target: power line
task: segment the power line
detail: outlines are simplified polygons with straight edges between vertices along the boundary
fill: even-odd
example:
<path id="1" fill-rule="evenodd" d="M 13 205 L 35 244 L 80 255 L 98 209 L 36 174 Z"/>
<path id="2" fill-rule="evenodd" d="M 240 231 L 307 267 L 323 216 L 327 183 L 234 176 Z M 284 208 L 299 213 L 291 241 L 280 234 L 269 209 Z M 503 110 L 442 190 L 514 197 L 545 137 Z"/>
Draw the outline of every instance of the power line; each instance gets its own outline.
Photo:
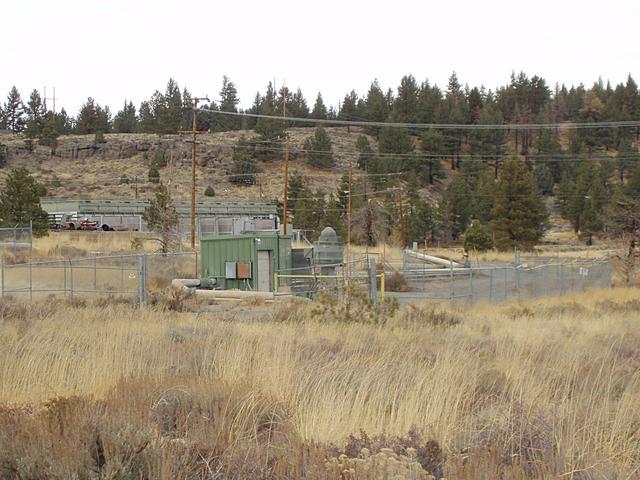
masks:
<path id="1" fill-rule="evenodd" d="M 366 121 L 357 121 L 292 117 L 270 115 L 242 112 L 232 112 L 216 110 L 200 107 L 198 110 L 214 114 L 221 115 L 269 119 L 293 123 L 298 122 L 331 125 L 374 127 L 382 127 L 416 129 L 472 130 L 534 130 L 560 128 L 573 129 L 606 128 L 633 127 L 640 127 L 640 121 L 620 121 L 598 122 L 570 123 L 512 124 L 451 124 L 384 122 Z"/>
<path id="2" fill-rule="evenodd" d="M 434 154 L 426 152 L 392 153 L 367 152 L 365 153 L 353 150 L 343 150 L 332 153 L 342 156 L 353 156 L 357 157 L 361 155 L 370 157 L 407 159 L 415 158 L 448 160 L 453 157 L 463 160 L 467 159 L 474 160 L 491 160 L 511 158 L 515 155 L 527 159 L 544 159 L 544 161 L 562 161 L 565 157 L 569 160 L 581 161 L 602 160 L 640 159 L 640 153 L 631 153 L 620 156 L 610 156 L 606 155 L 592 156 L 588 158 L 579 158 L 581 154 L 573 154 L 568 152 L 556 153 L 534 153 L 523 155 L 518 155 L 513 153 L 491 154 L 459 154 L 455 155 L 441 154 Z M 244 149 L 248 150 L 253 148 L 251 145 L 241 146 L 231 143 L 214 143 L 210 146 Z M 272 147 L 263 147 L 262 150 L 273 152 L 284 152 L 286 148 L 274 146 Z M 327 153 L 327 151 L 300 149 L 296 149 L 295 153 Z M 258 143 L 278 145 L 281 142 L 264 140 Z"/>

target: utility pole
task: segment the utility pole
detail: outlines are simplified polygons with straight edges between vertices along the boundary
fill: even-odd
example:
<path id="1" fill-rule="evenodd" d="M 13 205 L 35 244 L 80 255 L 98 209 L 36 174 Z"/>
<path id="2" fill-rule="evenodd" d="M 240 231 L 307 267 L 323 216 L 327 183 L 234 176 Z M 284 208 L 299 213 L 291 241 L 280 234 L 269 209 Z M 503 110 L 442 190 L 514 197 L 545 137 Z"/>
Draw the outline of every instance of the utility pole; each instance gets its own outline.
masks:
<path id="1" fill-rule="evenodd" d="M 286 139 L 285 138 L 284 165 L 284 194 L 283 209 L 284 235 L 288 234 L 287 233 L 287 229 L 288 201 L 288 181 L 289 159 L 289 140 L 285 129 L 285 133 Z M 283 91 L 283 118 L 286 117 L 286 92 Z M 274 82 L 275 85 L 275 79 Z"/>
<path id="2" fill-rule="evenodd" d="M 346 247 L 347 259 L 347 284 L 351 283 L 350 282 L 351 269 L 350 258 L 351 228 L 352 202 L 352 166 L 350 161 L 349 167 L 348 190 L 348 200 L 347 223 L 348 221 L 347 230 L 347 243 Z"/>
<path id="3" fill-rule="evenodd" d="M 400 231 L 401 241 L 404 248 L 405 244 L 405 223 L 403 209 L 403 205 L 402 188 L 400 184 L 398 179 L 397 183 L 398 187 L 399 205 L 400 227 Z"/>
<path id="4" fill-rule="evenodd" d="M 196 186 L 196 145 L 197 143 L 196 138 L 198 134 L 205 133 L 197 131 L 196 126 L 196 110 L 199 101 L 203 100 L 208 102 L 210 100 L 206 97 L 195 97 L 191 99 L 192 105 L 192 130 L 188 133 L 192 133 L 192 140 L 190 141 L 192 144 L 192 166 L 191 197 L 191 248 L 195 250 L 196 222 L 195 194 Z"/>

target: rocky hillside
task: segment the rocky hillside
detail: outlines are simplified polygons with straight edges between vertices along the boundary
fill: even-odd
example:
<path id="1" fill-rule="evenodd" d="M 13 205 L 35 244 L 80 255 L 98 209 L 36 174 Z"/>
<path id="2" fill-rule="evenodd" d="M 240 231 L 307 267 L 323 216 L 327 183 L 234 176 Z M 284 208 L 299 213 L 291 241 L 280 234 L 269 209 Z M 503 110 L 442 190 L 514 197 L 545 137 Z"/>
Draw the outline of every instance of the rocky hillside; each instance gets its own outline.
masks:
<path id="1" fill-rule="evenodd" d="M 135 196 L 136 182 L 139 197 L 144 198 L 153 195 L 154 185 L 148 181 L 148 171 L 158 149 L 164 150 L 170 161 L 160 172 L 163 181 L 170 184 L 176 199 L 190 199 L 191 165 L 191 147 L 189 135 L 169 135 L 161 137 L 149 134 L 106 134 L 104 143 L 96 143 L 93 135 L 60 137 L 54 156 L 48 147 L 37 146 L 34 151 L 29 151 L 22 136 L 5 136 L 0 139 L 8 148 L 7 164 L 0 172 L 0 180 L 11 167 L 24 166 L 47 187 L 49 195 L 62 197 L 131 198 Z M 250 130 L 199 135 L 198 139 L 197 192 L 198 199 L 204 199 L 204 191 L 209 184 L 215 189 L 216 199 L 225 200 L 283 198 L 283 161 L 259 162 L 260 173 L 258 184 L 251 186 L 236 186 L 228 181 L 228 174 L 232 163 L 233 145 L 241 135 L 254 136 Z M 319 170 L 305 164 L 302 152 L 304 141 L 314 131 L 309 128 L 290 128 L 290 171 L 299 171 L 309 176 L 313 189 L 320 188 L 327 192 L 334 191 L 342 174 L 348 170 L 349 161 L 356 162 L 356 138 L 363 133 L 352 128 L 349 133 L 346 128 L 329 128 L 336 166 L 330 170 Z M 127 184 L 122 177 L 130 179 Z M 372 146 L 376 142 L 371 138 Z"/>

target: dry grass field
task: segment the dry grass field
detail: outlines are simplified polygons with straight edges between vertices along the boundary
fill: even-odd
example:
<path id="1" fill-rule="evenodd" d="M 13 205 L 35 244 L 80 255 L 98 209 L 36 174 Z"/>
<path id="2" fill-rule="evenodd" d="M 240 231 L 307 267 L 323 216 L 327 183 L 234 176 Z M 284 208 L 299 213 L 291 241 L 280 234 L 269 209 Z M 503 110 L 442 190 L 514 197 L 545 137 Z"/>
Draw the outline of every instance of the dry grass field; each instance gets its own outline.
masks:
<path id="1" fill-rule="evenodd" d="M 4 300 L 0 306 L 0 479 L 135 479 L 144 478 L 181 479 L 253 478 L 366 479 L 492 479 L 497 478 L 640 479 L 640 292 L 636 289 L 613 289 L 522 303 L 455 309 L 427 306 L 377 309 L 354 301 L 348 311 L 334 302 L 283 302 L 272 307 L 245 305 L 218 313 L 177 313 L 159 305 L 141 310 L 114 301 L 89 303 L 53 301 L 25 304 Z M 241 309 L 263 309 L 259 320 L 242 320 Z"/>

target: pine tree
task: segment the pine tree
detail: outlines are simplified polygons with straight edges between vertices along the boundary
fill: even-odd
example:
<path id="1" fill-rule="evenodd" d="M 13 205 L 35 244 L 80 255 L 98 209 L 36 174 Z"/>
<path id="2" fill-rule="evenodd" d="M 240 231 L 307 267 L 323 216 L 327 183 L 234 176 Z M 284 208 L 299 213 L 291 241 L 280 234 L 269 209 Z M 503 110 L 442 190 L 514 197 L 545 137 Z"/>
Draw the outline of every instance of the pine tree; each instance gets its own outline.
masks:
<path id="1" fill-rule="evenodd" d="M 488 168 L 480 164 L 481 171 L 476 184 L 471 207 L 471 217 L 478 220 L 485 225 L 489 223 L 491 219 L 491 212 L 494 206 L 494 194 L 496 186 L 496 181 L 494 176 Z M 465 174 L 463 169 L 460 174 Z"/>
<path id="2" fill-rule="evenodd" d="M 15 133 L 19 133 L 23 131 L 25 126 L 24 111 L 24 106 L 17 88 L 13 86 L 8 95 L 3 109 L 4 113 L 4 121 L 6 128 Z"/>
<path id="3" fill-rule="evenodd" d="M 495 191 L 495 201 L 492 213 L 492 228 L 496 236 L 496 246 L 500 249 L 506 249 L 516 247 L 528 249 L 541 239 L 547 226 L 548 212 L 541 195 L 526 165 L 516 159 L 509 159 L 504 163 Z"/>
<path id="4" fill-rule="evenodd" d="M 287 116 L 298 118 L 308 118 L 310 115 L 309 108 L 300 88 L 298 88 L 291 98 L 291 103 L 287 107 Z"/>
<path id="5" fill-rule="evenodd" d="M 387 154 L 406 154 L 414 152 L 414 144 L 412 138 L 409 134 L 408 130 L 404 128 L 399 128 L 385 127 L 380 130 L 378 149 L 380 153 Z"/>
<path id="6" fill-rule="evenodd" d="M 548 167 L 544 162 L 537 162 L 533 170 L 533 176 L 539 189 L 543 195 L 551 195 L 553 192 L 554 180 L 551 171 Z"/>
<path id="7" fill-rule="evenodd" d="M 465 231 L 468 226 L 473 214 L 473 200 L 474 192 L 469 184 L 468 178 L 464 175 L 457 175 L 448 186 L 443 195 L 442 203 L 447 207 L 442 211 L 448 216 L 441 221 L 446 221 L 450 226 L 450 237 L 455 240 Z"/>
<path id="8" fill-rule="evenodd" d="M 408 179 L 407 192 L 407 206 L 405 214 L 405 245 L 414 241 L 420 242 L 427 241 L 432 241 L 435 233 L 435 215 L 430 205 L 424 200 L 420 196 L 418 192 L 418 177 L 414 174 L 410 174 Z"/>
<path id="9" fill-rule="evenodd" d="M 389 106 L 385 96 L 381 89 L 377 80 L 374 80 L 370 87 L 365 101 L 364 116 L 365 119 L 370 122 L 383 122 L 386 120 L 389 113 Z M 366 132 L 371 135 L 377 136 L 379 131 L 379 127 L 372 126 L 366 128 Z"/>
<path id="10" fill-rule="evenodd" d="M 440 131 L 430 129 L 423 132 L 420 139 L 422 152 L 427 156 L 420 161 L 419 169 L 421 178 L 430 184 L 433 184 L 435 178 L 444 178 L 445 174 L 442 168 L 441 159 L 445 154 L 445 144 L 443 135 Z"/>
<path id="11" fill-rule="evenodd" d="M 251 153 L 249 143 L 243 134 L 234 147 L 233 156 L 232 175 L 229 179 L 230 182 L 242 185 L 254 185 L 256 182 L 257 167 L 256 162 Z"/>
<path id="12" fill-rule="evenodd" d="M 137 131 L 138 127 L 138 119 L 136 115 L 136 109 L 132 102 L 125 101 L 122 110 L 119 111 L 114 118 L 113 123 L 113 128 L 116 133 L 132 133 Z"/>
<path id="13" fill-rule="evenodd" d="M 235 84 L 225 75 L 223 77 L 223 81 L 221 89 L 219 93 L 220 99 L 219 110 L 225 112 L 238 112 L 237 107 L 239 100 Z M 212 131 L 219 131 L 238 130 L 241 126 L 241 118 L 236 116 L 230 116 L 216 115 L 212 124 Z"/>
<path id="14" fill-rule="evenodd" d="M 477 251 L 482 252 L 493 248 L 493 241 L 490 233 L 486 226 L 482 224 L 479 220 L 473 220 L 471 224 L 464 234 L 464 247 L 466 252 Z"/>
<path id="15" fill-rule="evenodd" d="M 439 108 L 442 100 L 442 93 L 438 87 L 436 86 L 431 87 L 428 80 L 426 80 L 421 84 L 418 96 L 418 103 L 417 107 L 418 113 L 418 119 L 420 123 L 434 123 L 437 109 Z"/>
<path id="16" fill-rule="evenodd" d="M 156 119 L 151 106 L 150 102 L 144 101 L 140 105 L 139 128 L 142 133 L 155 133 L 157 128 L 156 123 Z"/>
<path id="17" fill-rule="evenodd" d="M 412 74 L 403 77 L 398 88 L 398 93 L 393 104 L 393 111 L 396 121 L 403 123 L 417 123 L 419 119 L 418 112 L 418 97 L 419 89 L 416 81 Z"/>
<path id="18" fill-rule="evenodd" d="M 7 227 L 25 226 L 32 222 L 34 236 L 45 236 L 48 232 L 48 214 L 40 207 L 40 198 L 46 194 L 46 188 L 34 179 L 25 168 L 17 168 L 10 171 L 6 179 L 4 188 L 0 194 L 0 225 Z"/>
<path id="19" fill-rule="evenodd" d="M 284 138 L 286 128 L 285 121 L 271 118 L 259 118 L 256 123 L 255 127 L 255 131 L 261 136 L 263 140 L 271 140 Z M 257 96 L 255 100 L 260 102 L 259 106 L 254 105 L 254 109 L 259 110 L 255 113 L 272 116 L 277 114 L 275 93 L 271 82 L 269 82 L 266 94 L 264 97 Z"/>
<path id="20" fill-rule="evenodd" d="M 535 144 L 539 161 L 545 163 L 551 174 L 554 183 L 559 183 L 562 178 L 562 148 L 556 137 L 550 129 L 541 129 L 536 140 Z"/>
<path id="21" fill-rule="evenodd" d="M 321 127 L 317 127 L 314 132 L 314 136 L 306 139 L 304 146 L 306 162 L 317 168 L 330 168 L 334 166 L 334 161 L 332 151 L 332 144 L 329 136 L 326 130 Z"/>
<path id="22" fill-rule="evenodd" d="M 345 95 L 338 114 L 338 119 L 348 121 L 357 119 L 357 112 L 358 96 L 353 89 L 349 94 Z"/>
<path id="23" fill-rule="evenodd" d="M 78 134 L 94 134 L 97 132 L 107 133 L 110 129 L 110 114 L 107 106 L 104 110 L 93 98 L 92 98 L 90 96 L 82 106 L 79 113 L 76 124 L 75 129 Z"/>
<path id="24" fill-rule="evenodd" d="M 316 119 L 327 119 L 327 109 L 324 103 L 321 93 L 319 92 L 317 97 L 312 111 L 310 117 Z"/>
<path id="25" fill-rule="evenodd" d="M 373 150 L 367 137 L 363 135 L 359 135 L 356 141 L 356 149 L 359 153 L 357 163 L 357 167 L 367 172 L 368 172 L 369 163 L 371 162 L 374 156 Z"/>
<path id="26" fill-rule="evenodd" d="M 308 179 L 302 174 L 296 170 L 291 173 L 289 180 L 289 185 L 287 199 L 288 207 L 292 210 L 294 209 L 298 198 L 302 197 L 302 192 L 304 188 L 308 185 Z"/>
<path id="27" fill-rule="evenodd" d="M 165 94 L 156 96 L 154 115 L 157 123 L 157 132 L 159 135 L 176 133 L 179 129 L 182 122 L 182 99 L 180 90 L 178 85 L 171 77 L 167 84 Z"/>
<path id="28" fill-rule="evenodd" d="M 38 91 L 34 89 L 31 94 L 27 105 L 25 109 L 27 116 L 25 134 L 27 138 L 32 140 L 40 136 L 44 127 L 44 123 L 46 115 L 46 108 Z"/>
<path id="29" fill-rule="evenodd" d="M 152 230 L 160 234 L 160 238 L 156 239 L 160 244 L 162 253 L 168 253 L 176 238 L 178 222 L 178 216 L 177 211 L 173 203 L 169 189 L 163 183 L 159 183 L 155 196 L 150 202 L 149 206 L 145 208 L 142 218 Z"/>
<path id="30" fill-rule="evenodd" d="M 624 136 L 620 142 L 616 158 L 616 165 L 619 175 L 619 180 L 621 184 L 624 183 L 626 173 L 636 164 L 640 161 L 640 156 L 637 151 L 632 146 L 631 142 L 628 137 Z"/>
<path id="31" fill-rule="evenodd" d="M 51 149 L 51 154 L 54 155 L 58 144 L 57 139 L 59 135 L 56 129 L 56 124 L 55 119 L 50 117 L 44 122 L 44 126 L 39 139 L 39 144 L 45 146 L 49 146 Z"/>
<path id="32" fill-rule="evenodd" d="M 633 198 L 640 199 L 640 161 L 636 161 L 631 171 L 627 182 L 624 187 L 624 193 L 629 197 Z"/>
<path id="33" fill-rule="evenodd" d="M 65 109 L 63 107 L 60 112 L 55 115 L 55 131 L 61 135 L 68 135 L 72 132 L 73 128 L 73 119 L 69 117 Z"/>

